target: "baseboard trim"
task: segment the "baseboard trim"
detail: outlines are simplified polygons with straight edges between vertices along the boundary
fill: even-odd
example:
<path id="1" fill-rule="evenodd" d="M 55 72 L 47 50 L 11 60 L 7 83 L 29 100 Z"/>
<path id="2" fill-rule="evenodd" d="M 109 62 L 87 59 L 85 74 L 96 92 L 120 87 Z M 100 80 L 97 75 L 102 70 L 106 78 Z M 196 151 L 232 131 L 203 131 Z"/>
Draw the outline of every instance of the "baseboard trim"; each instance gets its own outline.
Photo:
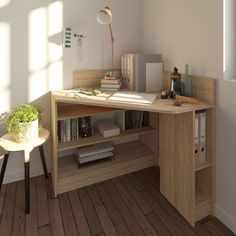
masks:
<path id="1" fill-rule="evenodd" d="M 7 184 L 9 183 L 18 181 L 24 179 L 24 169 L 22 169 L 22 170 L 14 172 L 6 172 L 4 177 L 3 184 Z M 36 166 L 38 167 L 34 167 L 30 168 L 30 177 L 34 177 L 39 176 L 44 174 L 42 166 Z M 48 172 L 49 170 L 50 172 L 50 168 L 47 163 Z"/>
<path id="2" fill-rule="evenodd" d="M 217 218 L 221 221 L 232 231 L 236 234 L 236 219 L 235 219 L 221 208 L 220 206 L 216 205 L 215 208 L 215 214 Z"/>

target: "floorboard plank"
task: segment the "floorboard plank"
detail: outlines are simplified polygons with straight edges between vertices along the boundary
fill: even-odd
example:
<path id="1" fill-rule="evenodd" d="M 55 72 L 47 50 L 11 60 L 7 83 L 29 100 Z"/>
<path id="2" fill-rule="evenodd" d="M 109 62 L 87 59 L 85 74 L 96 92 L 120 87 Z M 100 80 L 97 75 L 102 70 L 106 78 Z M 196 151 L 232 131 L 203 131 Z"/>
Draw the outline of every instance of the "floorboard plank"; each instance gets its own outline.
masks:
<path id="1" fill-rule="evenodd" d="M 50 225 L 46 225 L 41 227 L 38 229 L 38 235 L 41 236 L 51 236 L 52 234 L 51 233 L 51 229 Z"/>
<path id="2" fill-rule="evenodd" d="M 86 216 L 92 235 L 100 235 L 104 233 L 101 225 L 96 214 L 96 212 L 94 208 L 93 207 L 92 202 L 86 189 L 87 188 L 82 188 L 78 190 L 78 191 L 82 206 L 83 206 L 84 212 Z"/>
<path id="3" fill-rule="evenodd" d="M 97 193 L 95 185 L 91 185 L 87 187 L 87 190 L 89 194 L 91 200 L 94 207 L 95 208 L 101 206 L 102 206 L 102 202 L 100 198 L 98 193 Z"/>
<path id="4" fill-rule="evenodd" d="M 162 222 L 156 215 L 155 213 L 150 213 L 152 214 L 147 215 L 147 217 L 149 221 L 158 233 L 160 236 L 164 235 L 167 236 L 171 236 L 171 234 L 166 227 Z"/>
<path id="5" fill-rule="evenodd" d="M 2 218 L 0 226 L 0 231 L 1 235 L 7 236 L 12 234 L 13 220 L 15 204 L 16 190 L 16 183 L 11 183 L 7 185 L 7 186 L 4 205 L 2 214 Z"/>
<path id="6" fill-rule="evenodd" d="M 198 235 L 196 231 L 176 210 L 163 196 L 158 189 L 154 187 L 154 184 L 160 181 L 153 177 L 148 169 L 144 170 L 139 172 L 140 180 L 141 178 L 144 183 L 145 181 L 145 186 L 149 192 L 150 192 L 154 199 L 156 199 L 162 207 L 172 219 L 181 230 L 183 232 L 188 232 L 186 233 L 190 236 L 196 236 Z"/>
<path id="7" fill-rule="evenodd" d="M 127 176 L 129 176 L 129 180 L 132 182 L 135 187 L 137 191 L 143 191 L 145 188 L 143 184 L 140 182 L 142 181 L 140 181 L 136 178 L 135 173 L 131 173 Z"/>
<path id="8" fill-rule="evenodd" d="M 6 188 L 7 185 L 3 185 L 0 192 L 0 221 L 1 223 L 2 213 L 4 205 L 5 198 Z"/>
<path id="9" fill-rule="evenodd" d="M 39 176 L 41 177 L 37 177 L 37 194 L 38 212 L 38 226 L 41 227 L 45 225 L 49 224 L 49 213 L 48 202 L 48 198 L 46 188 L 45 177 L 43 176 Z"/>
<path id="10" fill-rule="evenodd" d="M 54 198 L 52 191 L 51 179 L 49 178 L 50 179 L 46 179 L 46 187 L 48 198 L 49 213 L 49 217 L 51 228 L 51 232 L 53 236 L 63 236 L 65 235 L 63 226 L 61 213 L 59 203 L 58 198 Z"/>
<path id="11" fill-rule="evenodd" d="M 125 176 L 120 177 L 120 181 L 121 180 L 123 184 L 129 192 L 134 200 L 135 200 L 139 207 L 145 215 L 151 214 L 152 210 L 149 206 L 147 202 L 144 200 L 139 191 L 137 191 L 135 187 L 133 185 L 129 179 L 129 178 L 127 175 Z"/>
<path id="12" fill-rule="evenodd" d="M 145 235 L 153 236 L 157 235 L 156 231 L 154 230 L 152 226 L 146 218 L 141 210 L 136 203 L 132 198 L 125 187 L 124 186 L 118 178 L 117 178 L 113 180 L 113 182 L 117 190 L 128 207 L 138 223 Z"/>
<path id="13" fill-rule="evenodd" d="M 41 235 L 45 236 L 49 235 L 58 236 L 87 236 L 91 235 L 102 236 L 124 236 L 152 234 L 169 236 L 190 235 L 212 236 L 218 235 L 231 236 L 235 235 L 222 223 L 216 217 L 208 217 L 197 223 L 195 229 L 188 224 L 176 210 L 161 194 L 159 190 L 159 169 L 155 167 L 147 169 L 113 179 L 77 190 L 62 194 L 55 198 L 52 192 L 52 186 L 51 179 L 46 179 L 42 176 L 30 179 L 30 213 L 25 215 L 24 181 L 3 185 L 0 195 L 0 215 L 2 214 L 0 222 L 0 235 L 25 235 L 34 236 Z M 47 224 L 42 223 L 44 215 L 48 215 Z M 42 208 L 44 207 L 48 208 L 48 213 L 43 213 Z M 41 192 L 43 192 L 43 201 L 41 198 Z M 154 229 L 154 233 L 149 231 Z"/>
<path id="14" fill-rule="evenodd" d="M 206 229 L 215 236 L 225 236 L 225 234 L 219 230 L 215 224 L 211 221 L 209 221 L 211 220 L 207 221 L 203 224 Z"/>
<path id="15" fill-rule="evenodd" d="M 210 217 L 210 218 L 212 221 L 216 226 L 224 235 L 231 236 L 235 236 L 235 235 L 231 230 L 226 227 L 225 226 L 222 222 L 215 217 Z"/>
<path id="16" fill-rule="evenodd" d="M 16 194 L 15 207 L 13 223 L 13 227 L 12 236 L 24 235 L 25 233 L 25 219 L 26 221 L 25 213 L 24 194 L 25 190 L 24 185 L 24 181 L 20 181 L 18 182 L 17 183 L 17 189 Z"/>
<path id="17" fill-rule="evenodd" d="M 212 236 L 212 234 L 207 230 L 203 224 L 199 223 L 197 223 L 195 227 L 196 230 L 200 236 Z"/>
<path id="18" fill-rule="evenodd" d="M 102 205 L 95 208 L 95 209 L 97 213 L 99 219 L 104 231 L 105 235 L 114 236 L 118 236 L 118 235 L 110 218 L 104 206 Z"/>
<path id="19" fill-rule="evenodd" d="M 111 181 L 106 181 L 105 184 L 107 191 L 115 204 L 125 222 L 131 233 L 132 234 L 137 236 L 140 235 L 144 235 L 140 227 L 135 219 L 127 206 L 120 196 L 118 192 Z"/>
<path id="20" fill-rule="evenodd" d="M 102 201 L 111 219 L 116 230 L 119 235 L 124 236 L 129 236 L 131 235 L 119 212 L 115 206 L 112 200 L 109 196 L 105 188 L 103 183 L 101 183 L 96 185 L 96 189 L 99 194 Z"/>
<path id="21" fill-rule="evenodd" d="M 68 195 L 67 193 L 63 193 L 58 196 L 62 219 L 65 233 L 66 236 L 68 235 L 71 236 L 76 236 L 78 235 L 77 231 L 76 226 L 72 212 L 72 211 Z"/>
<path id="22" fill-rule="evenodd" d="M 76 190 L 74 191 L 69 192 L 69 197 L 71 204 L 74 217 L 77 228 L 77 230 L 80 236 L 90 236 L 91 234 L 88 223 L 86 219 L 86 217 L 84 213 L 83 208 L 80 201 L 77 191 Z"/>
<path id="23" fill-rule="evenodd" d="M 37 210 L 37 199 L 36 182 L 36 177 L 30 179 L 30 213 L 26 215 L 26 219 L 25 232 L 26 235 L 31 236 L 33 235 L 36 236 L 38 235 L 38 227 Z"/>

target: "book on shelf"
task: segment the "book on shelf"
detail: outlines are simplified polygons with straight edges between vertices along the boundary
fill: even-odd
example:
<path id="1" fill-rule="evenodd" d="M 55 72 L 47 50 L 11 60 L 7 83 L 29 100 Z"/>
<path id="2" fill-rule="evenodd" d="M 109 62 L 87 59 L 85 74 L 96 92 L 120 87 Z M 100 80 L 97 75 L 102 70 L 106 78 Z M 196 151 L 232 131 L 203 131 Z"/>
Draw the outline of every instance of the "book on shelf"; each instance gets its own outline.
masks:
<path id="1" fill-rule="evenodd" d="M 120 134 L 120 128 L 111 120 L 101 120 L 96 122 L 96 126 L 99 131 L 104 138 L 108 137 L 115 136 Z"/>
<path id="2" fill-rule="evenodd" d="M 68 142 L 76 140 L 80 138 L 84 138 L 89 137 L 93 135 L 93 129 L 91 123 L 91 117 L 84 117 L 82 118 L 75 118 L 63 120 L 59 120 L 57 123 L 57 139 L 58 143 L 61 143 Z"/>
<path id="3" fill-rule="evenodd" d="M 139 111 L 127 110 L 129 111 L 125 111 L 125 128 L 126 130 L 136 128 L 141 128 L 143 126 L 148 126 L 149 121 L 148 123 L 149 116 L 148 113 L 149 112 Z"/>
<path id="4" fill-rule="evenodd" d="M 96 144 L 85 147 L 79 148 L 77 150 L 77 154 L 76 156 L 79 163 L 80 164 L 88 163 L 89 162 L 99 160 L 110 157 L 114 156 L 114 148 L 112 142 L 103 142 L 105 143 Z"/>
<path id="5" fill-rule="evenodd" d="M 122 84 L 101 84 L 101 88 L 104 89 L 111 89 L 109 88 L 114 89 L 120 89 Z"/>
<path id="6" fill-rule="evenodd" d="M 114 156 L 114 153 L 110 151 L 108 152 L 107 152 L 96 154 L 82 158 L 78 158 L 79 165 L 80 164 L 84 164 L 90 162 L 99 160 L 104 159 L 109 157 L 109 158 Z"/>
<path id="7" fill-rule="evenodd" d="M 114 85 L 119 84 L 121 83 L 121 79 L 120 78 L 116 79 L 108 79 L 111 77 L 105 77 L 105 78 L 101 80 L 101 84 L 116 84 Z"/>
<path id="8" fill-rule="evenodd" d="M 101 153 L 106 152 L 113 151 L 114 149 L 112 142 L 103 142 L 105 143 L 96 144 L 80 148 L 79 147 L 77 152 L 79 157 L 83 158 L 84 157 L 90 156 L 92 155 Z"/>

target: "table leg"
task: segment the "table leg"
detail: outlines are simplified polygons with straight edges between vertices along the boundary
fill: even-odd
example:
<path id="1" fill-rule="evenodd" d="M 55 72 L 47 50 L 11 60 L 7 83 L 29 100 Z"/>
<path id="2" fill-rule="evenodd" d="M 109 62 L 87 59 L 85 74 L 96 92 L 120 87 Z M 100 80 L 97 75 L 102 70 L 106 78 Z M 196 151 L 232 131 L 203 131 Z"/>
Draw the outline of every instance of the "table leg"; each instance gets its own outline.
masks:
<path id="1" fill-rule="evenodd" d="M 42 163 L 44 172 L 45 178 L 48 178 L 48 174 L 47 167 L 45 159 L 45 156 L 43 146 L 39 146 L 39 149 Z"/>
<path id="2" fill-rule="evenodd" d="M 0 191 L 2 186 L 4 176 L 5 174 L 5 172 L 8 160 L 9 154 L 5 154 L 4 157 L 4 158 L 1 171 L 0 176 Z"/>
<path id="3" fill-rule="evenodd" d="M 26 214 L 30 213 L 30 164 L 29 162 L 25 162 L 24 166 L 25 164 L 25 212 Z"/>

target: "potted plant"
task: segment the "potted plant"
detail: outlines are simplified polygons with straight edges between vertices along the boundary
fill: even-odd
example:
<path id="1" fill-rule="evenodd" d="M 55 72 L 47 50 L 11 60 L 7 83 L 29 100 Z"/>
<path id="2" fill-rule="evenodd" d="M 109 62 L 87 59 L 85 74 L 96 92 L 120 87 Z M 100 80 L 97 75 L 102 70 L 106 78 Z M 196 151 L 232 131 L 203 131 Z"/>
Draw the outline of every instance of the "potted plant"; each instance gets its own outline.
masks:
<path id="1" fill-rule="evenodd" d="M 16 106 L 8 116 L 7 121 L 7 131 L 11 134 L 12 134 L 16 142 L 20 143 L 22 142 L 26 142 L 33 138 L 37 138 L 38 136 L 39 119 L 41 114 L 39 108 L 34 105 L 28 104 L 22 104 L 17 106 Z"/>

